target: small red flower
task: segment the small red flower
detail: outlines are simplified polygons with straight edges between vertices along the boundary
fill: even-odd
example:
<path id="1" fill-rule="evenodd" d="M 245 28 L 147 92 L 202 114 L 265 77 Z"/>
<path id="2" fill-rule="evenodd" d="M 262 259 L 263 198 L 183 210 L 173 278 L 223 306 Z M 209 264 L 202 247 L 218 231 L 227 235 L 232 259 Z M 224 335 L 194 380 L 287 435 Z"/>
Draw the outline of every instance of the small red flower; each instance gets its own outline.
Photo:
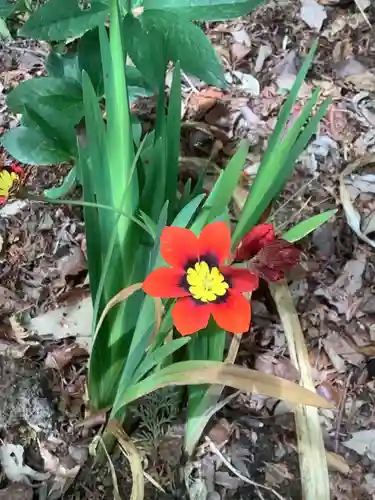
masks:
<path id="1" fill-rule="evenodd" d="M 163 258 L 171 267 L 162 267 L 150 273 L 143 283 L 143 290 L 151 296 L 163 298 L 175 298 L 179 299 L 173 307 L 172 316 L 175 326 L 182 335 L 189 335 L 206 327 L 211 314 L 219 326 L 225 330 L 234 333 L 242 333 L 248 331 L 251 318 L 250 302 L 243 296 L 243 292 L 253 292 L 258 286 L 258 276 L 244 269 L 238 269 L 223 265 L 230 255 L 231 242 L 230 231 L 227 225 L 222 222 L 216 222 L 206 226 L 198 237 L 190 230 L 173 226 L 165 228 L 162 233 L 160 243 L 160 251 Z"/>
<path id="2" fill-rule="evenodd" d="M 20 187 L 23 181 L 24 177 L 24 171 L 22 167 L 16 162 L 12 162 L 10 166 L 5 166 L 0 164 L 0 206 L 5 204 L 8 200 L 16 194 Z"/>
<path id="3" fill-rule="evenodd" d="M 233 260 L 235 262 L 248 262 L 248 266 L 249 270 L 267 281 L 274 282 L 283 279 L 286 271 L 295 266 L 300 261 L 300 250 L 290 243 L 275 235 L 273 224 L 261 224 L 256 226 L 246 234 L 240 243 L 235 253 Z"/>

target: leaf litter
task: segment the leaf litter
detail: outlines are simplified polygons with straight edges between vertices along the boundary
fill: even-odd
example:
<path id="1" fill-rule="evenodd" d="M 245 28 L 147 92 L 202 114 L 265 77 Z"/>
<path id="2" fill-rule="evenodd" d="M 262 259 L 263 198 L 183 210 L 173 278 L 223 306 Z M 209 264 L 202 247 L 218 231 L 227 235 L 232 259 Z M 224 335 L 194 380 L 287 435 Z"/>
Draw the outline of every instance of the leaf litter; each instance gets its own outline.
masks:
<path id="1" fill-rule="evenodd" d="M 304 258 L 302 267 L 291 288 L 306 339 L 313 378 L 318 391 L 337 403 L 337 413 L 327 410 L 320 414 L 329 464 L 333 467 L 330 477 L 332 499 L 349 500 L 374 493 L 374 481 L 368 448 L 360 448 L 364 432 L 372 430 L 374 386 L 366 368 L 371 344 L 375 342 L 373 286 L 375 263 L 372 245 L 361 237 L 362 233 L 372 242 L 373 182 L 371 167 L 345 175 L 345 189 L 349 191 L 351 211 L 337 192 L 343 167 L 374 151 L 375 139 L 373 52 L 374 38 L 362 13 L 336 1 L 306 1 L 299 3 L 270 4 L 235 22 L 205 26 L 232 82 L 226 91 L 210 88 L 190 77 L 182 81 L 185 99 L 182 150 L 187 177 L 197 175 L 210 157 L 213 175 L 224 166 L 239 138 L 248 137 L 252 145 L 238 196 L 244 198 L 262 157 L 286 90 L 294 82 L 300 63 L 317 32 L 321 33 L 319 53 L 299 96 L 295 114 L 318 85 L 324 95 L 333 95 L 333 104 L 301 159 L 280 201 L 275 223 L 287 227 L 318 212 L 344 205 L 336 219 L 302 243 Z M 103 422 L 103 416 L 85 413 L 85 357 L 90 348 L 92 310 L 86 279 L 83 228 L 79 211 L 14 202 L 1 209 L 1 219 L 6 221 L 6 239 L 2 243 L 0 314 L 5 323 L 0 342 L 12 362 L 31 358 L 37 361 L 33 368 L 47 379 L 47 395 L 39 394 L 49 409 L 47 419 L 55 436 L 41 440 L 31 456 L 28 442 L 24 445 L 26 465 L 52 475 L 45 483 L 48 492 L 57 499 L 68 485 L 55 480 L 58 471 L 81 473 L 85 489 L 79 491 L 83 498 L 110 498 L 112 490 L 106 474 L 101 471 L 94 477 L 77 455 L 63 465 L 71 447 L 87 450 L 87 442 Z M 142 461 L 149 474 L 170 493 L 184 499 L 180 483 L 181 471 L 185 470 L 190 498 L 216 500 L 227 498 L 278 498 L 275 494 L 256 485 L 267 485 L 285 498 L 301 498 L 295 430 L 290 407 L 257 396 L 240 394 L 221 410 L 207 434 L 236 472 L 230 470 L 205 440 L 185 468 L 172 456 L 170 436 L 162 448 L 164 462 L 170 454 L 174 467 L 166 472 L 158 457 L 145 450 Z M 284 334 L 267 293 L 260 293 L 254 297 L 252 334 L 242 340 L 237 362 L 294 380 L 299 374 L 290 362 Z M 22 52 L 9 50 L 11 60 L 17 60 L 17 70 L 10 63 L 1 83 L 6 90 L 15 86 L 19 81 L 41 73 L 40 56 L 20 59 Z M 64 165 L 52 169 L 31 169 L 30 184 L 37 189 L 53 186 L 66 172 Z M 136 109 L 143 123 L 152 122 L 153 104 L 146 100 Z M 4 107 L 4 92 L 0 101 L 1 127 L 17 124 Z M 179 414 L 165 432 L 182 425 L 185 417 Z M 146 499 L 152 498 L 155 488 L 146 486 Z M 124 463 L 119 458 L 114 467 L 124 471 Z M 371 20 L 372 12 L 364 5 L 360 6 Z M 57 401 L 57 412 L 52 412 L 50 401 Z M 30 428 L 40 427 L 28 416 Z M 253 480 L 254 484 L 247 483 L 236 474 Z M 52 434 L 48 424 L 43 434 Z M 126 493 L 127 477 L 121 483 Z"/>

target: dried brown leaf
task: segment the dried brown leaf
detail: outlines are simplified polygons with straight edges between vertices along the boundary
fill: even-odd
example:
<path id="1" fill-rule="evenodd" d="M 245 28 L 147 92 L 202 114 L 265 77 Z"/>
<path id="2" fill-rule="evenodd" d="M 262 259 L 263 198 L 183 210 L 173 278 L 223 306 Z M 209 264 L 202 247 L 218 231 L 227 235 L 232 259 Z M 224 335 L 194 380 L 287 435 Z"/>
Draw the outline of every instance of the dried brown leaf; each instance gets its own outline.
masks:
<path id="1" fill-rule="evenodd" d="M 64 345 L 56 348 L 51 352 L 48 353 L 44 363 L 46 367 L 58 370 L 62 370 L 66 366 L 72 362 L 75 358 L 88 356 L 87 350 L 82 347 L 77 343 L 75 343 L 68 345 Z"/>

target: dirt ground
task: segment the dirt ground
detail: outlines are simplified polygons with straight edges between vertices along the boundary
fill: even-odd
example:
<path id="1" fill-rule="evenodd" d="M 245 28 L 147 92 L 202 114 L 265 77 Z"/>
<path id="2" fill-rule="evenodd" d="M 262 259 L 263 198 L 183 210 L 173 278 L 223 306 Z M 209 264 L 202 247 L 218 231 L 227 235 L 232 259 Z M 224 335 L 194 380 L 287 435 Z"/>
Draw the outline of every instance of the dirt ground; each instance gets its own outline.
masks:
<path id="1" fill-rule="evenodd" d="M 319 36 L 319 50 L 298 99 L 302 105 L 319 86 L 323 97 L 332 95 L 332 104 L 318 131 L 300 160 L 279 202 L 274 222 L 281 230 L 309 216 L 337 207 L 337 216 L 302 242 L 303 257 L 301 265 L 290 275 L 290 285 L 304 331 L 314 378 L 321 393 L 336 404 L 336 409 L 320 412 L 325 445 L 331 457 L 330 485 L 333 500 L 375 499 L 375 429 L 374 425 L 375 373 L 375 299 L 374 290 L 375 264 L 374 237 L 375 149 L 375 34 L 369 25 L 375 21 L 373 6 L 366 6 L 364 16 L 353 2 L 322 0 L 310 14 L 302 10 L 300 2 L 270 1 L 247 17 L 228 23 L 206 24 L 205 29 L 222 60 L 231 85 L 225 92 L 209 89 L 194 78 L 183 80 L 185 110 L 181 159 L 181 181 L 196 174 L 209 156 L 217 166 L 224 167 L 240 138 L 247 137 L 252 143 L 243 180 L 235 196 L 240 205 L 253 178 L 283 98 L 282 90 L 292 85 L 302 60 L 315 37 Z M 25 464 L 37 474 L 23 471 L 13 484 L 4 465 L 0 471 L 0 500 L 37 499 L 97 500 L 114 498 L 114 480 L 110 465 L 95 465 L 90 457 L 90 444 L 103 423 L 99 418 L 84 423 L 87 339 L 83 334 L 89 305 L 83 219 L 79 208 L 15 201 L 0 210 L 0 388 L 0 437 L 4 442 L 22 446 Z M 183 457 L 182 413 L 177 412 L 159 436 L 136 433 L 132 437 L 140 448 L 145 469 L 155 484 L 148 481 L 146 500 L 192 499 L 222 500 L 227 499 L 300 500 L 301 488 L 293 413 L 287 404 L 241 393 L 235 397 L 214 417 L 193 459 Z M 251 333 L 243 338 L 236 362 L 295 381 L 297 375 L 288 357 L 286 341 L 271 296 L 261 289 L 254 297 Z M 7 111 L 5 95 L 23 79 L 43 74 L 46 46 L 16 39 L 0 45 L 0 126 L 3 130 L 18 125 L 18 118 Z M 69 168 L 68 164 L 48 167 L 27 167 L 27 185 L 37 193 L 59 183 Z M 130 475 L 125 457 L 117 450 L 112 457 L 121 499 L 129 498 Z M 361 221 L 357 233 L 352 230 L 353 220 L 340 188 L 340 172 L 357 160 L 360 164 L 341 181 Z M 147 129 L 153 117 L 153 100 L 141 101 L 134 107 Z M 26 477 L 32 480 L 33 486 L 16 484 Z M 49 316 L 49 312 L 64 307 L 61 315 Z M 4 150 L 3 161 L 11 161 Z"/>

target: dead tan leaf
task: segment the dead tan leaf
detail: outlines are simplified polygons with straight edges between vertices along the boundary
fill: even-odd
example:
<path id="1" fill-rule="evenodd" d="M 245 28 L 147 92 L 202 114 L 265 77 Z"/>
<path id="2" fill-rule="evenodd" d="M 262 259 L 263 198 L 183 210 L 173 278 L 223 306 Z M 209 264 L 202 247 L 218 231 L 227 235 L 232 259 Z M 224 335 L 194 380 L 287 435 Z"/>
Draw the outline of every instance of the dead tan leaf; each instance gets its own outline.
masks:
<path id="1" fill-rule="evenodd" d="M 221 91 L 212 87 L 208 87 L 197 93 L 193 93 L 190 98 L 188 104 L 186 111 L 187 115 L 190 119 L 196 119 L 203 116 L 214 107 L 218 100 L 224 96 L 224 93 Z"/>
<path id="2" fill-rule="evenodd" d="M 326 455 L 328 467 L 332 470 L 337 471 L 345 475 L 349 474 L 351 470 L 349 465 L 345 459 L 345 458 L 338 454 L 333 452 L 326 451 Z"/>
<path id="3" fill-rule="evenodd" d="M 324 398 L 309 390 L 287 380 L 236 365 L 228 365 L 222 362 L 208 361 L 179 362 L 163 369 L 135 385 L 126 392 L 122 401 L 122 406 L 160 388 L 175 385 L 180 386 L 188 384 L 194 385 L 207 384 L 217 384 L 224 385 L 248 392 L 265 395 L 274 398 L 288 401 L 295 404 L 302 404 L 315 407 L 330 408 L 334 406 Z"/>
<path id="4" fill-rule="evenodd" d="M 139 453 L 134 444 L 118 422 L 112 421 L 108 425 L 108 430 L 116 437 L 123 452 L 129 461 L 132 474 L 132 488 L 130 500 L 144 500 L 144 479 L 142 461 Z"/>
<path id="5" fill-rule="evenodd" d="M 367 345 L 361 346 L 357 346 L 356 349 L 359 353 L 363 354 L 366 356 L 371 356 L 369 357 L 375 356 L 375 343 L 372 343 Z"/>
<path id="6" fill-rule="evenodd" d="M 368 70 L 362 73 L 351 75 L 345 78 L 345 81 L 354 85 L 358 91 L 369 91 L 371 92 L 375 90 L 375 74 Z"/>

